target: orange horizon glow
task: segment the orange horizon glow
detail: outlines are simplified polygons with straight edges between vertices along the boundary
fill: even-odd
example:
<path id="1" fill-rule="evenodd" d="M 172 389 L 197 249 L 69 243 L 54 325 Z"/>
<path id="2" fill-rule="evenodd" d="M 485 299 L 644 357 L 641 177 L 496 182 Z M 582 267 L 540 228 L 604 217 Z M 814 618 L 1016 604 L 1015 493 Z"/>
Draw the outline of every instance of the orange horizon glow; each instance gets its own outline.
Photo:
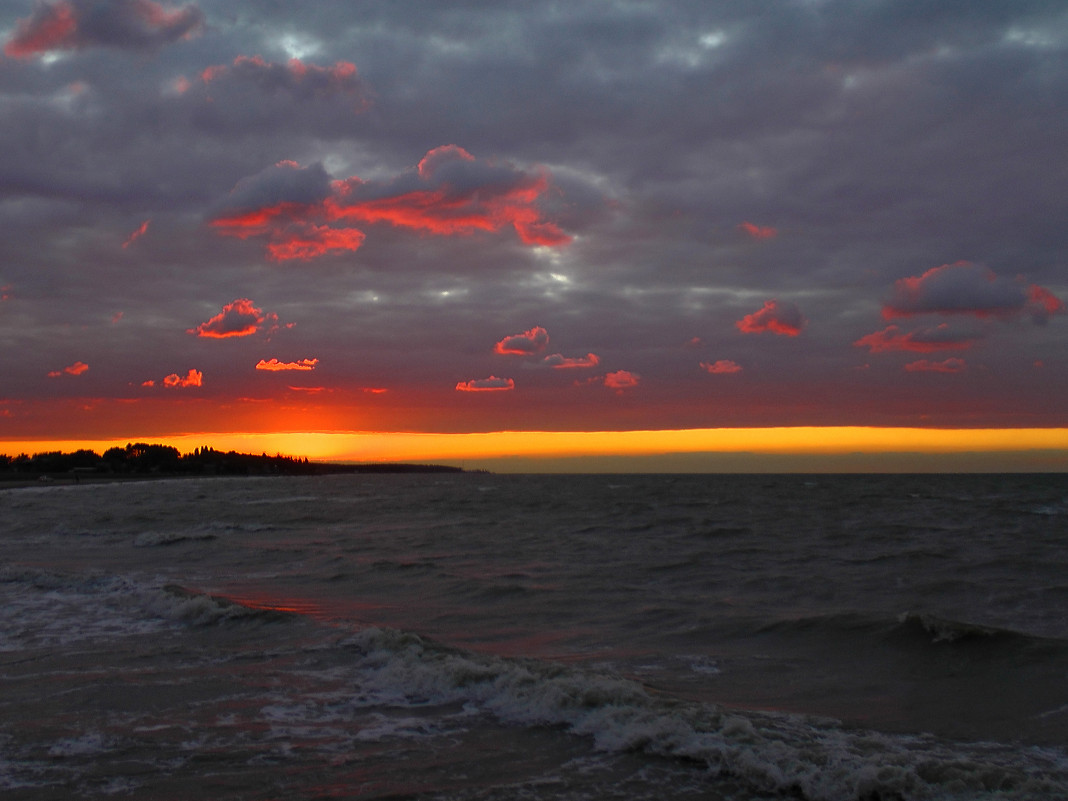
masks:
<path id="1" fill-rule="evenodd" d="M 928 455 L 1019 453 L 1025 451 L 1061 453 L 1053 462 L 1054 470 L 1068 468 L 1068 428 L 972 429 L 897 428 L 852 426 L 832 427 L 799 426 L 795 427 L 563 432 L 559 431 L 508 431 L 456 434 L 352 431 L 212 432 L 157 436 L 137 436 L 122 440 L 0 440 L 0 451 L 9 455 L 88 449 L 98 452 L 137 441 L 168 445 L 186 453 L 203 446 L 248 453 L 277 453 L 319 461 L 371 462 L 433 462 L 454 463 L 512 459 L 541 460 L 592 457 L 641 457 L 695 454 L 811 455 L 815 456 L 915 454 Z"/>

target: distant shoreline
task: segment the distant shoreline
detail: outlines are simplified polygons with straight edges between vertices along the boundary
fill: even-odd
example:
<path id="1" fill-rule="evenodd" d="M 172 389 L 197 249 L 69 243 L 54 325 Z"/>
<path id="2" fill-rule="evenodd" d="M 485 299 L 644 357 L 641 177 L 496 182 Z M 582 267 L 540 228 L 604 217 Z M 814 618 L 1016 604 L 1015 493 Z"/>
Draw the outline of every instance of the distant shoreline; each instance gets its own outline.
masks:
<path id="1" fill-rule="evenodd" d="M 75 486 L 97 484 L 128 483 L 175 479 L 272 477 L 289 476 L 313 476 L 359 474 L 364 475 L 387 474 L 460 474 L 486 471 L 467 471 L 458 467 L 430 464 L 390 463 L 353 464 L 309 463 L 306 470 L 291 472 L 210 473 L 206 472 L 97 472 L 93 471 L 39 472 L 0 472 L 0 490 L 39 487 Z"/>
<path id="2" fill-rule="evenodd" d="M 86 449 L 67 454 L 59 451 L 15 456 L 0 455 L 0 489 L 8 488 L 55 485 L 62 486 L 86 483 L 108 483 L 173 478 L 240 476 L 309 476 L 335 474 L 421 474 L 464 473 L 463 468 L 443 465 L 390 462 L 358 463 L 312 462 L 304 457 L 223 452 L 210 446 L 198 447 L 192 453 L 182 454 L 174 447 L 140 442 L 108 449 L 102 455 Z"/>

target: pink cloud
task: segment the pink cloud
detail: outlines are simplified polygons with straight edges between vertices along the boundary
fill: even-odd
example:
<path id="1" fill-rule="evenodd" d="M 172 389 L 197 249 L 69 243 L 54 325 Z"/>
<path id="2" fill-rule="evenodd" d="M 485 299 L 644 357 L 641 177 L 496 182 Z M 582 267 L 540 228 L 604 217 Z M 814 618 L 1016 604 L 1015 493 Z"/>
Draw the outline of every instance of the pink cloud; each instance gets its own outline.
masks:
<path id="1" fill-rule="evenodd" d="M 65 374 L 76 376 L 81 375 L 89 369 L 89 365 L 81 361 L 77 361 L 74 363 L 65 367 L 61 370 L 50 371 L 47 375 L 52 378 L 59 377 Z"/>
<path id="2" fill-rule="evenodd" d="M 297 259 L 306 261 L 333 252 L 355 251 L 361 246 L 366 236 L 362 231 L 354 228 L 333 228 L 309 224 L 296 223 L 285 230 L 283 236 L 277 241 L 269 243 L 267 249 L 269 258 L 278 261 Z"/>
<path id="3" fill-rule="evenodd" d="M 604 380 L 604 386 L 620 391 L 638 386 L 640 380 L 640 376 L 634 373 L 624 370 L 619 370 L 605 375 Z"/>
<path id="4" fill-rule="evenodd" d="M 905 370 L 911 372 L 929 372 L 952 373 L 960 372 L 965 369 L 966 365 L 964 360 L 957 358 L 950 358 L 940 362 L 932 362 L 925 359 L 910 363 L 905 365 Z"/>
<path id="5" fill-rule="evenodd" d="M 364 181 L 357 177 L 331 181 L 320 165 L 304 168 L 291 162 L 282 162 L 238 183 L 225 207 L 209 222 L 220 234 L 242 239 L 266 238 L 269 258 L 276 260 L 311 259 L 330 252 L 356 251 L 366 236 L 359 228 L 339 227 L 338 223 L 382 224 L 444 236 L 463 236 L 512 228 L 523 245 L 558 246 L 570 243 L 570 237 L 542 215 L 538 201 L 549 192 L 549 175 L 543 168 L 527 171 L 506 164 L 478 160 L 458 146 L 448 145 L 429 151 L 414 170 L 385 181 Z"/>
<path id="6" fill-rule="evenodd" d="M 868 347 L 871 353 L 894 351 L 906 351 L 922 353 L 929 353 L 948 350 L 967 350 L 977 341 L 975 337 L 954 333 L 947 324 L 943 323 L 935 327 L 904 333 L 894 324 L 882 330 L 866 335 L 853 343 L 856 347 Z"/>
<path id="7" fill-rule="evenodd" d="M 13 299 L 12 286 L 10 285 L 0 286 L 0 301 L 7 301 Z"/>
<path id="8" fill-rule="evenodd" d="M 254 369 L 265 371 L 310 371 L 314 369 L 318 363 L 319 359 L 303 359 L 293 362 L 280 362 L 277 358 L 273 358 L 267 361 L 261 359 L 256 365 Z"/>
<path id="9" fill-rule="evenodd" d="M 150 220 L 144 220 L 141 224 L 135 231 L 131 233 L 122 246 L 125 249 L 136 240 L 145 234 L 150 224 Z"/>
<path id="10" fill-rule="evenodd" d="M 546 356 L 541 363 L 557 369 L 590 368 L 599 364 L 600 360 L 598 356 L 593 353 L 589 353 L 584 357 L 565 357 L 559 353 Z"/>
<path id="11" fill-rule="evenodd" d="M 780 335 L 795 336 L 800 334 L 807 322 L 796 305 L 792 303 L 781 303 L 776 299 L 765 301 L 763 308 L 758 311 L 748 315 L 735 323 L 736 327 L 744 333 L 761 333 L 767 331 Z"/>
<path id="12" fill-rule="evenodd" d="M 163 379 L 163 386 L 170 388 L 198 387 L 202 386 L 203 375 L 201 371 L 190 369 L 185 377 L 175 373 L 170 374 Z"/>
<path id="13" fill-rule="evenodd" d="M 270 62 L 258 55 L 248 56 L 240 55 L 230 64 L 214 65 L 204 68 L 199 75 L 204 98 L 212 102 L 219 93 L 248 93 L 250 88 L 259 89 L 265 97 L 283 94 L 305 103 L 326 98 L 348 97 L 357 113 L 370 107 L 370 93 L 359 76 L 355 64 L 340 60 L 332 66 L 316 66 L 294 58 L 285 63 Z M 187 81 L 178 88 L 180 94 L 186 94 L 193 85 Z"/>
<path id="14" fill-rule="evenodd" d="M 969 315 L 981 318 L 1008 318 L 1028 314 L 1037 323 L 1045 322 L 1049 316 L 1064 313 L 1064 303 L 1045 288 L 1035 285 L 1027 285 L 1020 279 L 1012 280 L 997 276 L 988 268 L 965 261 L 960 261 L 926 270 L 922 275 L 903 278 L 896 281 L 893 298 L 883 306 L 882 314 L 885 320 L 931 313 L 947 315 Z"/>
<path id="15" fill-rule="evenodd" d="M 549 341 L 549 336 L 545 328 L 538 326 L 521 333 L 506 337 L 494 345 L 494 352 L 498 354 L 530 355 L 544 350 Z"/>
<path id="16" fill-rule="evenodd" d="M 750 237 L 757 240 L 772 239 L 778 235 L 778 231 L 774 227 L 768 226 L 761 226 L 745 221 L 738 225 L 738 229 L 742 231 Z"/>
<path id="17" fill-rule="evenodd" d="M 494 375 L 484 379 L 475 379 L 465 382 L 461 382 L 457 383 L 455 389 L 458 391 L 471 392 L 494 391 L 508 391 L 514 389 L 514 380 L 510 378 L 499 378 Z"/>
<path id="18" fill-rule="evenodd" d="M 53 3 L 38 2 L 31 16 L 19 20 L 14 35 L 5 43 L 4 54 L 16 58 L 26 58 L 55 50 L 76 50 L 94 47 L 143 48 L 156 46 L 193 36 L 203 28 L 203 13 L 191 4 L 172 10 L 150 0 L 61 0 Z"/>
<path id="19" fill-rule="evenodd" d="M 744 369 L 735 362 L 731 360 L 718 360 L 714 363 L 702 362 L 700 364 L 701 368 L 712 374 L 730 374 L 740 372 Z"/>
<path id="20" fill-rule="evenodd" d="M 223 306 L 221 312 L 195 328 L 187 329 L 187 333 L 194 334 L 199 337 L 220 339 L 224 338 L 248 336 L 266 328 L 268 335 L 279 327 L 277 315 L 272 313 L 266 314 L 254 305 L 250 299 L 239 298 Z"/>

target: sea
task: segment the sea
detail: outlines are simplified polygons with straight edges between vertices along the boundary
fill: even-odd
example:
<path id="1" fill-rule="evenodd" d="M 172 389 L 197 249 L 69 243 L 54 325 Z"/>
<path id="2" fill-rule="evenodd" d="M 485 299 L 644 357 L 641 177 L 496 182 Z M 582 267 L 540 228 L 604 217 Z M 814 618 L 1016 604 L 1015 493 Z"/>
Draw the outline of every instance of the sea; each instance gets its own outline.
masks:
<path id="1" fill-rule="evenodd" d="M 1068 475 L 507 475 L 443 473 L 166 479 L 0 490 L 0 796 L 7 801 L 51 799 L 439 799 L 443 801 L 654 799 L 873 801 L 925 799 L 1068 799 Z"/>

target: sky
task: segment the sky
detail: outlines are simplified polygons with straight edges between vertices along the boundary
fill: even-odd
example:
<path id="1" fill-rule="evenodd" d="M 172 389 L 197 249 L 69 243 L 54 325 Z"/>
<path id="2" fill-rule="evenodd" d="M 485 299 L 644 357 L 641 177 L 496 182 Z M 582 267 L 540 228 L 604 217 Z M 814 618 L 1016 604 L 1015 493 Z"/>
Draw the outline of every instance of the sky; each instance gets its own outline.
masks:
<path id="1" fill-rule="evenodd" d="M 695 454 L 777 452 L 906 453 L 1017 453 L 1005 465 L 1068 469 L 1068 4 L 1061 0 L 688 2 L 316 1 L 0 0 L 0 453 L 79 443 L 206 440 L 334 458 L 390 458 L 367 439 L 435 443 L 404 456 L 477 459 L 546 455 L 508 432 L 552 432 L 554 459 L 615 453 L 686 454 L 685 466 L 701 469 Z M 621 432 L 615 448 L 593 444 L 595 432 Z M 635 446 L 637 432 L 664 432 L 659 444 Z M 723 440 L 708 432 L 758 432 Z M 483 450 L 463 450 L 475 435 Z"/>

